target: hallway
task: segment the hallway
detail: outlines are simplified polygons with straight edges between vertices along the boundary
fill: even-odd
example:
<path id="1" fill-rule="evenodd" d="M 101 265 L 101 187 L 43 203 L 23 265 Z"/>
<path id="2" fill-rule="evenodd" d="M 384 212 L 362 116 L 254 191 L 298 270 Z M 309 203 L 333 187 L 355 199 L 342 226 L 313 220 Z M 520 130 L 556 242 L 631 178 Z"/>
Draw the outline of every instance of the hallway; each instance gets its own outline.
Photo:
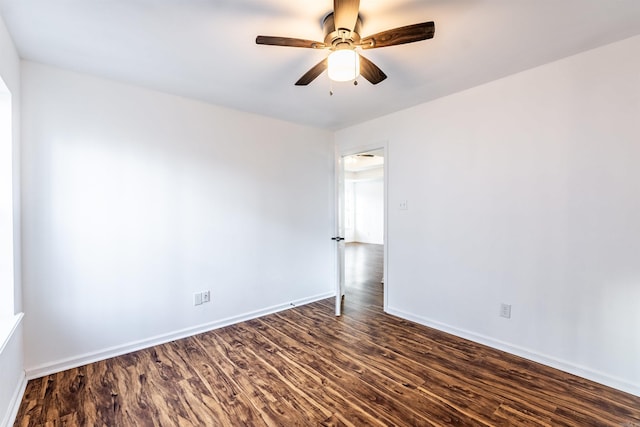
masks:
<path id="1" fill-rule="evenodd" d="M 384 246 L 382 245 L 361 243 L 347 243 L 345 246 L 345 281 L 346 285 L 345 300 L 343 307 L 345 314 L 351 314 L 357 308 L 364 306 L 374 309 L 382 313 L 384 296 L 382 280 L 383 274 Z"/>

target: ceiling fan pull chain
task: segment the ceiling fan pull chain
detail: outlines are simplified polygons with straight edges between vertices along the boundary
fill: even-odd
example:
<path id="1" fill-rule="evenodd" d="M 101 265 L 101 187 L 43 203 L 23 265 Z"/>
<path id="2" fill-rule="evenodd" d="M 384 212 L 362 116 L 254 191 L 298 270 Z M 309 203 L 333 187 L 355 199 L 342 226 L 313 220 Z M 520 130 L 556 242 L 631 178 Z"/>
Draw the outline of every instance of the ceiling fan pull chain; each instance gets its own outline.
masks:
<path id="1" fill-rule="evenodd" d="M 358 83 L 357 79 L 360 74 L 359 71 L 359 67 L 358 54 L 356 53 L 353 58 L 354 58 L 354 70 L 356 70 L 356 71 L 353 82 L 354 86 L 356 86 L 359 84 Z M 355 47 L 354 50 L 355 52 Z"/>

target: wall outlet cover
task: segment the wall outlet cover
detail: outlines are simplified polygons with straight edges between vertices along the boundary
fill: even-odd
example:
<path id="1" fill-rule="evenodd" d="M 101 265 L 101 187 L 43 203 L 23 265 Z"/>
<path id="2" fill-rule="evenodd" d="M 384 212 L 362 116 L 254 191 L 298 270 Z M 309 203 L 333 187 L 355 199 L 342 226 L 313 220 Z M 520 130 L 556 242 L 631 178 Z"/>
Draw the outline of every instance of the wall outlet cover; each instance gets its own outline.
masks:
<path id="1" fill-rule="evenodd" d="M 511 305 L 509 304 L 502 303 L 500 309 L 500 316 L 506 318 L 510 318 L 511 316 Z"/>

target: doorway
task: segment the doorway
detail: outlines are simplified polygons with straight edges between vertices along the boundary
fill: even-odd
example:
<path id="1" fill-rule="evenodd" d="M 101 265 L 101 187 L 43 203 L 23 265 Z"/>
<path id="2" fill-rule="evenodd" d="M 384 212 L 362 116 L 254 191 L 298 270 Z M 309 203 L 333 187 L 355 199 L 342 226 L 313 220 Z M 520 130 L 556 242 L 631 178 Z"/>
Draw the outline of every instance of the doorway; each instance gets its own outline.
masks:
<path id="1" fill-rule="evenodd" d="M 365 306 L 382 311 L 386 306 L 385 278 L 386 250 L 386 147 L 350 153 L 342 153 L 337 163 L 339 168 L 337 180 L 337 209 L 338 235 L 344 237 L 344 241 L 339 243 L 337 252 L 339 269 L 336 299 L 336 315 L 340 315 L 351 306 Z"/>

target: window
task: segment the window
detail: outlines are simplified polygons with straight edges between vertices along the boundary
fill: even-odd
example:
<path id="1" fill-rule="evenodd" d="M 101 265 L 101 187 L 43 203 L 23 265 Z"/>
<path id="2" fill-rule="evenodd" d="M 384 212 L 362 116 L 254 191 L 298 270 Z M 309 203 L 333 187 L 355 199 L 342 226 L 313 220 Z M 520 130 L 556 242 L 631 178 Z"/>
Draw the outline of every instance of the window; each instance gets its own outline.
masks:
<path id="1" fill-rule="evenodd" d="M 12 138 L 12 111 L 11 94 L 0 77 L 0 345 L 4 335 L 3 330 L 5 325 L 13 319 L 14 311 L 14 258 L 13 249 L 14 245 L 13 226 L 13 161 Z"/>

